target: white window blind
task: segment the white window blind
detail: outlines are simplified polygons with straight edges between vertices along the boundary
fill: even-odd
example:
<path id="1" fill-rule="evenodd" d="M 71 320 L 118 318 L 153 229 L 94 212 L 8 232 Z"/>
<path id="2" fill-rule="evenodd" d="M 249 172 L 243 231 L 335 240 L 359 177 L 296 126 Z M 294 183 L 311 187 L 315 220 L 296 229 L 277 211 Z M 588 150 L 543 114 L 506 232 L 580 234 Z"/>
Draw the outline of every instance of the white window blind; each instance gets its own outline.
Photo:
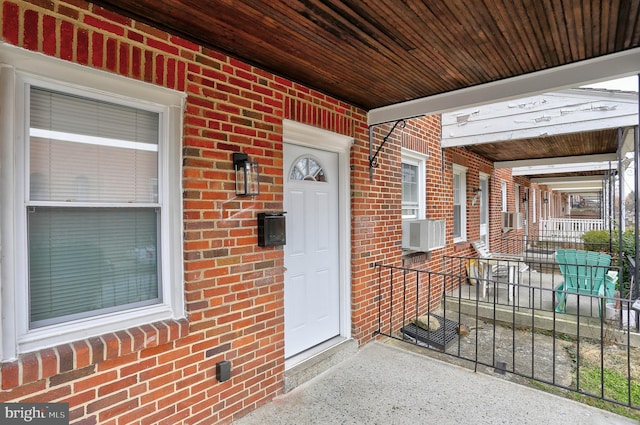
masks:
<path id="1" fill-rule="evenodd" d="M 29 189 L 26 208 L 28 229 L 30 329 L 80 318 L 159 302 L 162 298 L 157 257 L 159 242 L 158 161 L 158 142 L 159 114 L 152 112 L 35 87 L 30 88 Z"/>
<path id="2" fill-rule="evenodd" d="M 30 152 L 30 201 L 157 203 L 158 114 L 127 107 L 31 87 Z"/>
<path id="3" fill-rule="evenodd" d="M 461 237 L 462 219 L 461 191 L 461 178 L 460 174 L 454 173 L 453 178 L 453 206 L 454 210 L 453 217 L 453 233 L 454 237 Z"/>
<path id="4" fill-rule="evenodd" d="M 466 211 L 466 168 L 453 163 L 453 230 L 454 242 L 458 242 L 466 240 L 466 228 L 467 224 Z"/>

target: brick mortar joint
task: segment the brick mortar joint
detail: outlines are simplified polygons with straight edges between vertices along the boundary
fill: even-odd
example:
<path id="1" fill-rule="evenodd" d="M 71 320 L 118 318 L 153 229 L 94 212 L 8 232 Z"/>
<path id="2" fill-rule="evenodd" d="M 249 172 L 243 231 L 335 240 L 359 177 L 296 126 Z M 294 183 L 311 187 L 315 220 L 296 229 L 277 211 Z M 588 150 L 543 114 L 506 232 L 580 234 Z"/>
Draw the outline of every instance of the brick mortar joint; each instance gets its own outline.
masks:
<path id="1" fill-rule="evenodd" d="M 119 357 L 122 352 L 122 347 L 128 345 L 134 348 L 131 352 L 138 352 L 155 346 L 184 338 L 189 333 L 189 321 L 185 318 L 180 319 L 171 319 L 131 328 L 125 330 L 127 340 L 122 340 L 116 331 L 92 338 L 81 340 L 87 342 L 91 355 L 91 359 L 88 364 L 81 367 L 82 368 L 99 364 L 99 363 Z M 72 356 L 73 370 L 80 368 L 76 362 L 76 348 L 73 341 L 53 347 L 22 354 L 15 360 L 0 363 L 2 391 L 9 390 L 35 382 L 54 377 L 69 372 L 68 370 L 61 370 L 61 365 L 66 359 L 61 355 L 65 352 Z M 42 354 L 46 350 L 52 350 L 56 358 L 56 373 L 46 374 L 44 370 L 44 362 Z M 37 379 L 24 381 L 26 359 L 32 358 L 35 354 L 38 370 Z M 104 336 L 115 338 L 118 342 L 118 351 L 113 355 L 109 357 Z M 7 370 L 17 370 L 18 376 L 15 385 L 5 386 L 6 381 L 4 376 Z M 135 348 L 133 342 L 135 338 L 130 330 L 135 329 L 143 335 L 144 342 L 141 347 Z M 99 341 L 102 354 L 99 358 L 95 359 L 93 355 L 94 350 L 98 348 L 89 341 Z M 161 340 L 162 332 L 166 334 L 165 338 Z M 151 333 L 144 329 L 152 329 Z"/>
<path id="2" fill-rule="evenodd" d="M 24 31 L 24 12 L 29 11 L 36 12 L 39 16 L 39 20 L 43 17 L 48 16 L 56 19 L 56 26 L 58 26 L 63 22 L 67 22 L 73 25 L 76 30 L 86 30 L 88 34 L 95 33 L 111 37 L 115 40 L 123 42 L 132 47 L 138 47 L 145 51 L 149 51 L 155 54 L 161 54 L 166 57 L 175 59 L 178 62 L 182 62 L 186 65 L 192 63 L 197 64 L 197 61 L 184 57 L 182 52 L 190 52 L 196 54 L 202 54 L 201 50 L 194 50 L 180 42 L 176 42 L 175 39 L 164 39 L 138 28 L 133 25 L 125 25 L 120 22 L 112 20 L 105 16 L 95 12 L 92 8 L 87 8 L 77 7 L 70 3 L 64 3 L 65 6 L 77 11 L 81 18 L 75 19 L 57 10 L 52 10 L 33 4 L 26 4 L 16 1 L 15 3 L 18 7 L 20 12 L 19 25 L 21 33 Z M 86 24 L 82 18 L 87 16 L 100 20 L 111 25 L 121 27 L 125 33 L 124 35 L 116 35 L 107 31 L 104 29 L 90 24 Z M 177 48 L 177 52 L 169 52 L 161 48 L 150 45 L 149 42 L 153 43 L 158 42 Z M 135 31 L 139 33 L 144 37 L 144 41 L 138 41 L 127 36 L 127 31 Z M 41 52 L 40 47 L 37 51 Z M 182 39 L 176 36 L 178 40 Z"/>

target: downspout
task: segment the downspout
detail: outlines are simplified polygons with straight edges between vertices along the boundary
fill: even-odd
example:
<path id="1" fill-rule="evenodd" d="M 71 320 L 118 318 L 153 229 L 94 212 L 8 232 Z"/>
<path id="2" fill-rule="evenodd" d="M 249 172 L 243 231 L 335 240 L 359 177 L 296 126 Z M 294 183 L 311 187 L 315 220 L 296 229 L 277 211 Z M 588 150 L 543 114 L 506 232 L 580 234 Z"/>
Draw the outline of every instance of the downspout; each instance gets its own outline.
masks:
<path id="1" fill-rule="evenodd" d="M 369 159 L 370 161 L 373 156 L 373 126 L 369 126 Z M 373 182 L 373 166 L 372 168 L 370 163 L 369 172 L 369 176 L 370 182 Z"/>
<path id="2" fill-rule="evenodd" d="M 613 230 L 613 225 L 615 214 L 614 200 L 615 198 L 614 172 L 613 170 L 611 161 L 609 161 L 608 187 L 608 205 L 607 226 L 609 231 L 609 235 L 611 235 Z M 609 252 L 613 251 L 612 250 L 612 242 L 610 237 L 609 240 Z"/>
<path id="3" fill-rule="evenodd" d="M 624 226 L 623 221 L 623 209 L 624 177 L 622 167 L 623 132 L 622 128 L 618 128 L 618 150 L 617 154 L 618 160 L 618 197 L 619 195 L 618 204 L 618 246 L 619 266 L 622 267 L 623 255 L 622 251 L 623 245 L 623 237 L 622 233 Z M 619 274 L 622 278 L 622 273 Z M 621 268 L 620 272 L 622 272 Z"/>
<path id="4" fill-rule="evenodd" d="M 640 224 L 640 212 L 638 208 L 638 197 L 640 182 L 640 178 L 639 174 L 640 168 L 639 164 L 640 144 L 639 140 L 640 138 L 640 93 L 639 91 L 638 112 L 638 123 L 634 130 L 634 186 L 635 194 L 634 198 L 635 222 L 635 264 L 636 266 L 633 271 L 634 281 L 636 288 L 634 295 L 637 297 L 639 296 L 637 289 L 639 284 L 638 279 L 638 270 L 640 238 L 639 230 Z M 638 74 L 638 85 L 640 88 L 640 74 Z"/>

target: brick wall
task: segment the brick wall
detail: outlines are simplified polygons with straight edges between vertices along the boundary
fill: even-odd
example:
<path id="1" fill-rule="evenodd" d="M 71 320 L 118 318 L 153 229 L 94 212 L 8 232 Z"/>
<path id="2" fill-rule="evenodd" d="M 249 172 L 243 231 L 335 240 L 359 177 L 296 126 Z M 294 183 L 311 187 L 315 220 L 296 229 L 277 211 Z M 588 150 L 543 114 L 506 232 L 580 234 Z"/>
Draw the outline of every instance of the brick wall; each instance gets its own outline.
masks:
<path id="1" fill-rule="evenodd" d="M 259 211 L 282 209 L 282 121 L 284 117 L 356 138 L 353 151 L 355 224 L 369 218 L 366 228 L 354 224 L 354 251 L 371 254 L 354 266 L 354 317 L 366 317 L 372 304 L 366 291 L 369 259 L 391 258 L 397 250 L 383 235 L 371 241 L 367 229 L 374 218 L 389 218 L 393 188 L 380 180 L 368 183 L 368 134 L 364 111 L 206 48 L 80 0 L 60 1 L 1 1 L 2 41 L 36 52 L 187 93 L 183 133 L 184 289 L 187 318 L 146 325 L 21 355 L 18 360 L 2 363 L 0 401 L 69 402 L 72 424 L 139 424 L 225 423 L 261 405 L 281 392 L 284 366 L 283 335 L 283 248 L 257 248 L 256 216 Z M 248 153 L 261 167 L 261 195 L 255 198 L 235 198 L 231 153 L 240 151 Z M 223 359 L 232 361 L 232 379 L 222 383 L 216 381 L 215 364 Z M 371 206 L 371 197 L 379 200 Z"/>
<path id="2" fill-rule="evenodd" d="M 21 355 L 18 360 L 2 363 L 0 401 L 68 401 L 73 424 L 130 424 L 226 423 L 266 402 L 281 392 L 284 368 L 283 249 L 257 247 L 256 218 L 258 211 L 282 210 L 283 192 L 282 153 L 282 120 L 286 118 L 355 138 L 351 153 L 351 287 L 352 335 L 362 345 L 373 339 L 378 324 L 378 277 L 372 264 L 403 265 L 401 242 L 401 146 L 428 154 L 426 218 L 447 220 L 447 246 L 411 261 L 413 267 L 444 273 L 444 254 L 474 255 L 470 244 L 453 245 L 452 164 L 467 165 L 467 200 L 471 199 L 480 171 L 492 174 L 492 193 L 498 197 L 491 200 L 491 233 L 499 227 L 499 185 L 491 163 L 463 149 L 440 150 L 440 116 L 409 120 L 402 131 L 395 131 L 380 152 L 378 165 L 370 182 L 369 137 L 365 111 L 217 52 L 79 0 L 29 1 L 1 0 L 3 41 L 32 51 L 186 93 L 182 146 L 184 227 L 184 292 L 187 315 L 185 319 L 155 323 Z M 254 198 L 235 198 L 232 152 L 246 151 L 261 166 L 261 194 Z M 222 383 L 215 381 L 215 364 L 223 359 L 232 361 L 232 379 Z M 478 211 L 468 203 L 468 241 L 478 238 Z M 391 124 L 375 126 L 372 131 L 374 152 L 391 129 Z M 441 292 L 438 282 L 432 283 L 433 306 L 437 306 Z"/>

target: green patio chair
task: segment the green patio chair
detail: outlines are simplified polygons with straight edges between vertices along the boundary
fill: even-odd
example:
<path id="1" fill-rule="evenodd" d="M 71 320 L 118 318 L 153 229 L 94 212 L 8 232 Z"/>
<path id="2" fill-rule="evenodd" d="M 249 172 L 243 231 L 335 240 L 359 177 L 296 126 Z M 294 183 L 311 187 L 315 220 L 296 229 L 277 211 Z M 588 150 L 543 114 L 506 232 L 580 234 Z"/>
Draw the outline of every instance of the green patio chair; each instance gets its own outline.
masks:
<path id="1" fill-rule="evenodd" d="M 570 292 L 579 295 L 586 295 L 604 297 L 598 304 L 600 317 L 602 313 L 602 302 L 607 298 L 613 298 L 613 293 L 617 279 L 617 273 L 608 271 L 611 261 L 611 256 L 603 253 L 570 249 L 561 249 L 556 251 L 556 259 L 564 279 L 556 288 L 557 305 L 555 311 L 559 313 L 565 313 L 567 297 Z"/>

